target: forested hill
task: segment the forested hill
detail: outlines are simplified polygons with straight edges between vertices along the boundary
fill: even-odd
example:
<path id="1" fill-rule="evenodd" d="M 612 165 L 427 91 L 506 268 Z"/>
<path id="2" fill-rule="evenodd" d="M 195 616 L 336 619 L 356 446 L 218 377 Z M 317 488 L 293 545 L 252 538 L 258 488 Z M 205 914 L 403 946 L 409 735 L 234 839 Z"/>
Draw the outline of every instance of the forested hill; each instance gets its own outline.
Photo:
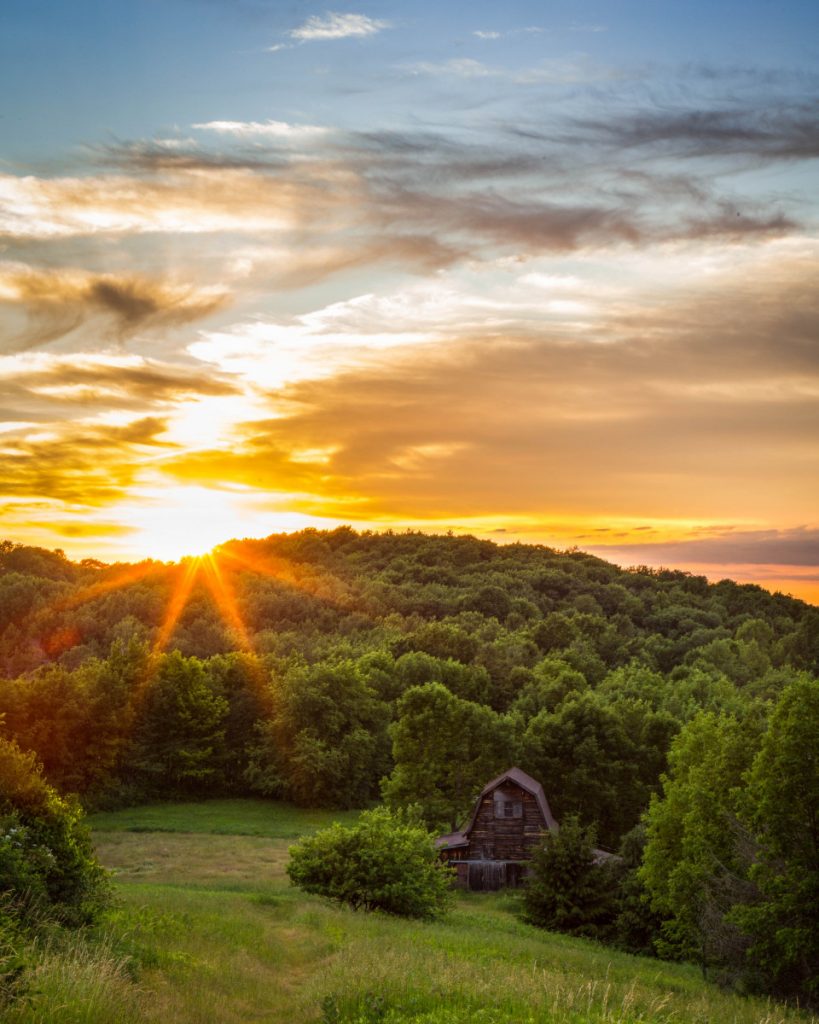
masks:
<path id="1" fill-rule="evenodd" d="M 597 825 L 601 840 L 612 846 L 637 822 L 659 784 L 673 737 L 703 709 L 758 723 L 790 680 L 819 671 L 819 610 L 791 598 L 726 581 L 717 584 L 680 572 L 621 569 L 584 553 L 415 533 L 361 534 L 342 528 L 229 542 L 206 558 L 112 566 L 6 542 L 0 546 L 0 709 L 2 733 L 38 755 L 52 784 L 94 803 L 216 792 L 271 794 L 305 804 L 359 807 L 382 795 L 396 803 L 420 801 L 431 824 L 451 824 L 468 808 L 476 790 L 497 771 L 516 763 L 545 782 L 557 817 L 574 811 Z"/>
<path id="2" fill-rule="evenodd" d="M 329 532 L 309 531 L 227 543 L 218 552 L 218 578 L 204 570 L 187 579 L 192 559 L 176 565 L 157 562 L 107 566 L 90 558 L 74 564 L 58 552 L 3 542 L 0 546 L 0 671 L 13 677 L 53 661 L 74 669 L 90 657 L 106 657 L 113 641 L 136 637 L 203 658 L 249 647 L 259 654 L 290 655 L 296 650 L 310 662 L 342 647 L 349 653 L 385 648 L 398 655 L 413 650 L 486 667 L 492 680 L 491 705 L 503 709 L 542 657 L 560 649 L 591 683 L 634 658 L 663 673 L 695 664 L 719 668 L 737 685 L 758 684 L 773 669 L 786 665 L 815 671 L 819 665 L 819 610 L 787 596 L 726 580 L 710 586 L 705 578 L 678 571 L 621 568 L 579 551 L 561 553 L 541 546 L 499 545 L 471 537 L 433 536 L 417 533 L 358 534 L 346 527 Z M 190 592 L 181 610 L 171 606 L 190 583 Z M 166 636 L 169 610 L 179 614 Z"/>

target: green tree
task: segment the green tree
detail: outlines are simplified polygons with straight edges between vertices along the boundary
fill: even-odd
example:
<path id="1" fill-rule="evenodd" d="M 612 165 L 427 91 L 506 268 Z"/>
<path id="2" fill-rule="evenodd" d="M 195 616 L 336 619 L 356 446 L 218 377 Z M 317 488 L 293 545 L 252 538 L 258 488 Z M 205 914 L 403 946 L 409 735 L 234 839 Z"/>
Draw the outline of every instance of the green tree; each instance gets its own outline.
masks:
<path id="1" fill-rule="evenodd" d="M 738 854 L 736 842 L 740 789 L 744 775 L 750 766 L 759 743 L 761 723 L 751 715 L 744 720 L 702 711 L 683 728 L 670 749 L 668 775 L 663 778 L 663 794 L 652 799 L 647 819 L 647 842 L 640 877 L 650 895 L 652 908 L 663 918 L 661 951 L 689 958 L 706 967 L 713 959 L 709 951 L 709 931 L 714 917 L 713 892 L 725 872 L 741 877 L 747 873 L 747 865 Z"/>
<path id="2" fill-rule="evenodd" d="M 451 870 L 440 861 L 431 835 L 411 811 L 395 811 L 381 807 L 364 813 L 355 825 L 347 827 L 337 823 L 303 840 L 291 849 L 287 872 L 293 884 L 307 892 L 322 896 L 355 909 L 376 910 L 399 916 L 430 919 L 440 917 L 452 902 Z"/>
<path id="3" fill-rule="evenodd" d="M 393 806 L 417 804 L 430 825 L 456 828 L 471 806 L 477 794 L 489 779 L 514 762 L 514 741 L 510 722 L 490 709 L 455 696 L 439 682 L 408 689 L 398 703 L 396 721 L 391 728 L 395 766 L 392 774 L 382 785 L 383 797 Z"/>
<path id="4" fill-rule="evenodd" d="M 270 693 L 270 717 L 261 723 L 246 775 L 253 788 L 262 793 L 280 795 L 304 806 L 362 807 L 377 794 L 379 780 L 390 767 L 388 734 L 389 708 L 367 684 L 361 667 L 354 660 L 347 659 L 336 662 L 320 662 L 313 666 L 293 668 L 272 685 Z"/>
<path id="5" fill-rule="evenodd" d="M 509 710 L 522 714 L 527 721 L 543 710 L 553 711 L 569 694 L 583 692 L 588 689 L 588 684 L 583 675 L 558 656 L 550 655 L 539 662 L 532 671 L 532 679 L 523 685 Z"/>
<path id="6" fill-rule="evenodd" d="M 224 737 L 224 720 L 228 711 L 227 701 L 213 690 L 202 662 L 196 657 L 185 658 L 178 650 L 160 658 L 137 708 L 132 745 L 126 756 L 128 768 L 148 792 L 198 791 L 214 776 L 221 756 Z"/>
<path id="7" fill-rule="evenodd" d="M 668 733 L 666 716 L 660 716 L 644 705 L 630 701 L 611 703 L 593 693 L 570 693 L 552 712 L 545 708 L 529 721 L 522 743 L 521 765 L 549 789 L 551 807 L 560 821 L 565 814 L 577 813 L 585 824 L 597 823 L 601 842 L 615 848 L 621 836 L 637 823 L 664 761 Z"/>
<path id="8" fill-rule="evenodd" d="M 803 674 L 787 687 L 776 704 L 768 728 L 750 772 L 744 806 L 747 824 L 755 835 L 758 846 L 756 861 L 750 873 L 759 895 L 747 906 L 738 906 L 732 916 L 752 940 L 747 955 L 751 975 L 769 991 L 819 1004 L 819 789 L 819 681 Z"/>

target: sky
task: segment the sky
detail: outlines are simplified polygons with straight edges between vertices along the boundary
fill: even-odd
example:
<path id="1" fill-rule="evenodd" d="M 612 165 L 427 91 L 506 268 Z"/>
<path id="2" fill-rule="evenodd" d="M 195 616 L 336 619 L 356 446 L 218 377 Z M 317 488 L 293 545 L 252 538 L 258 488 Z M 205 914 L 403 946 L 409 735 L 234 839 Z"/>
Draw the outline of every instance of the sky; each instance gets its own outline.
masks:
<path id="1" fill-rule="evenodd" d="M 819 3 L 758 0 L 574 0 L 492 3 L 374 2 L 330 5 L 272 0 L 5 0 L 0 9 L 0 523 L 4 537 L 108 561 L 199 553 L 224 540 L 301 528 L 420 529 L 587 550 L 625 566 L 662 565 L 819 598 Z"/>

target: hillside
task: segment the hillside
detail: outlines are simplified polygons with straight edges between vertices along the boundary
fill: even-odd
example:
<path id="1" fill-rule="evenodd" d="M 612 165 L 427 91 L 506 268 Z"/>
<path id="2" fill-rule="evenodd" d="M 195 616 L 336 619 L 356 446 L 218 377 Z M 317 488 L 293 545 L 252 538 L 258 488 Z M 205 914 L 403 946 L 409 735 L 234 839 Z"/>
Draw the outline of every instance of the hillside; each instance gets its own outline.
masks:
<path id="1" fill-rule="evenodd" d="M 448 919 L 436 924 L 409 922 L 336 908 L 289 887 L 283 869 L 291 837 L 328 823 L 333 814 L 298 811 L 284 805 L 245 801 L 217 801 L 200 804 L 168 805 L 93 817 L 95 842 L 104 863 L 115 870 L 119 907 L 108 923 L 103 947 L 75 945 L 69 957 L 53 952 L 38 965 L 31 999 L 8 1011 L 8 1024 L 75 1024 L 150 1024 L 158 1022 L 237 1024 L 261 1020 L 305 1024 L 623 1024 L 708 1020 L 712 1024 L 816 1024 L 811 1015 L 727 993 L 704 981 L 696 968 L 627 955 L 584 940 L 546 933 L 518 921 L 514 897 L 502 894 L 462 895 Z"/>

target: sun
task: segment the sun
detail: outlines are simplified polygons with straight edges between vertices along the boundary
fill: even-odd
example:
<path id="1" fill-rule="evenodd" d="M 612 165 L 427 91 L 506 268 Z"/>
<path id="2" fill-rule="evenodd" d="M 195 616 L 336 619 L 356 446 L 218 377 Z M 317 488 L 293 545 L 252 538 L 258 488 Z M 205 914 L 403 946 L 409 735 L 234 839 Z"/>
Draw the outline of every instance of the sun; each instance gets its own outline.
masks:
<path id="1" fill-rule="evenodd" d="M 241 495 L 231 492 L 196 486 L 186 486 L 155 490 L 143 495 L 139 504 L 134 504 L 123 514 L 123 518 L 133 529 L 128 545 L 142 556 L 165 561 L 176 561 L 183 557 L 205 555 L 218 545 L 230 539 L 243 536 L 246 531 L 243 527 L 244 513 L 241 502 Z"/>

